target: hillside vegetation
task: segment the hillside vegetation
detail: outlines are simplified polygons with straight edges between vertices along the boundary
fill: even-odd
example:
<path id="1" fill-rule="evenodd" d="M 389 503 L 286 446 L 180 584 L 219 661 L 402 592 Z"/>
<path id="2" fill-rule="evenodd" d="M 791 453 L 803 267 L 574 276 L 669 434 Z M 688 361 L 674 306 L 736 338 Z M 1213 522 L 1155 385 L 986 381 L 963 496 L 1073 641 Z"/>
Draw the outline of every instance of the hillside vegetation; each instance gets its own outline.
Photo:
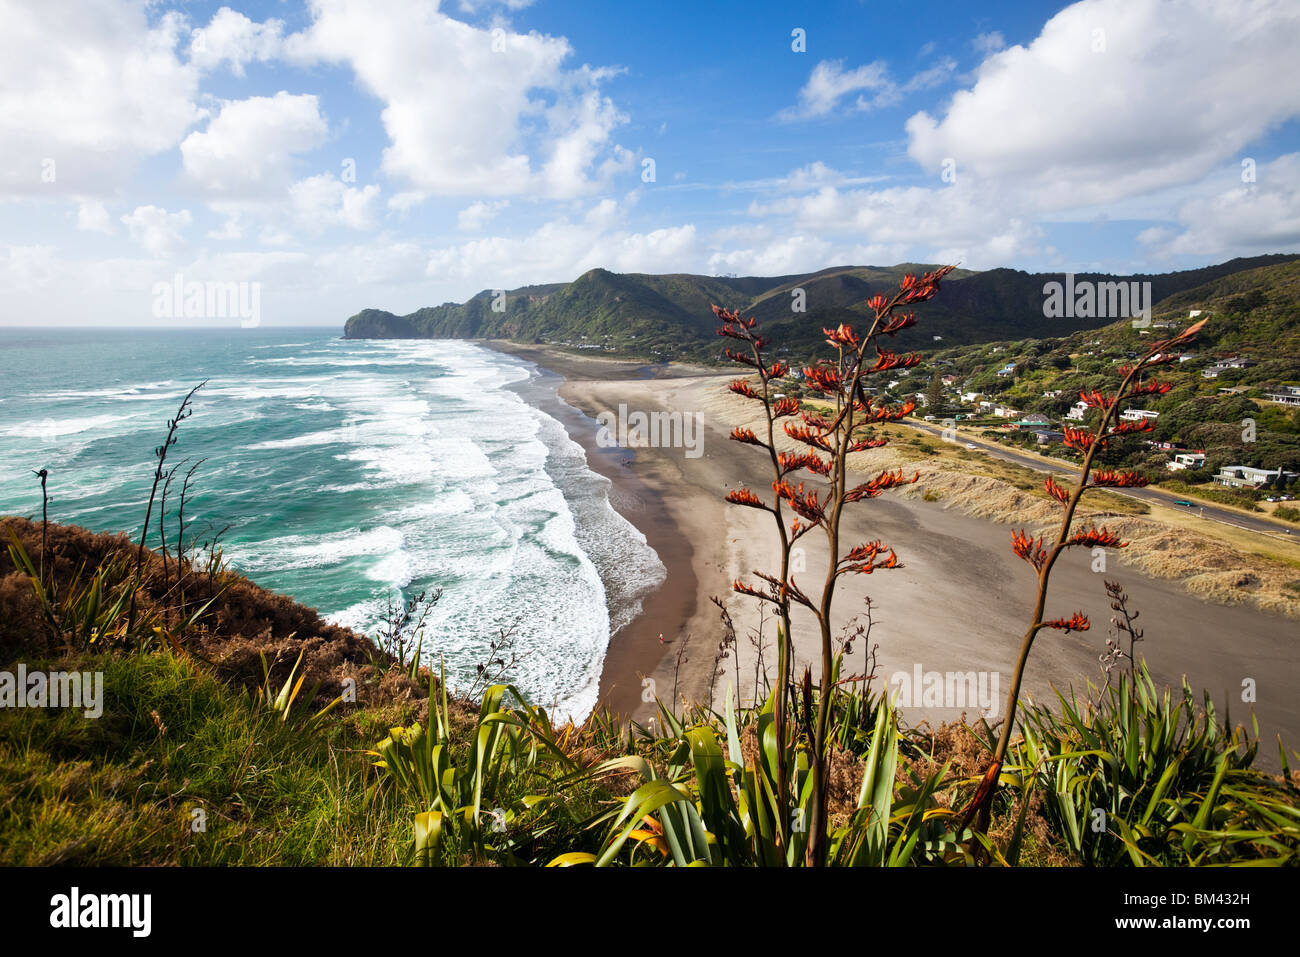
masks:
<path id="1" fill-rule="evenodd" d="M 1300 410 L 1267 399 L 1288 386 L 1300 386 L 1300 262 L 1291 261 L 1230 274 L 1163 299 L 1153 312 L 1151 329 L 1138 329 L 1128 320 L 1059 337 L 1014 339 L 944 350 L 933 355 L 935 368 L 960 380 L 950 393 L 972 392 L 1023 411 L 1060 420 L 1085 390 L 1104 389 L 1118 368 L 1153 341 L 1189 324 L 1189 312 L 1199 309 L 1207 321 L 1194 346 L 1179 353 L 1182 359 L 1160 367 L 1158 378 L 1172 386 L 1166 394 L 1144 398 L 1141 407 L 1159 413 L 1152 431 L 1131 437 L 1109 450 L 1106 464 L 1140 468 L 1166 478 L 1169 453 L 1150 443 L 1166 443 L 1206 452 L 1205 467 L 1176 473 L 1179 480 L 1192 485 L 1206 483 L 1221 466 L 1234 465 L 1300 471 Z M 1233 356 L 1246 361 L 1243 368 L 1210 368 Z M 1010 363 L 1015 364 L 1011 375 L 997 374 Z M 1068 457 L 1071 451 L 1057 448 L 1053 453 Z"/>
<path id="2" fill-rule="evenodd" d="M 502 338 L 654 358 L 715 359 L 719 351 L 710 305 L 715 303 L 758 318 L 787 356 L 806 357 L 819 348 L 822 327 L 861 321 L 868 313 L 867 301 L 896 287 L 906 273 L 921 274 L 936 267 L 908 262 L 891 267 L 841 266 L 806 274 L 776 277 L 716 277 L 686 274 L 620 274 L 596 268 L 568 283 L 527 286 L 512 290 L 483 290 L 468 301 L 423 308 L 404 316 L 369 308 L 346 320 L 346 338 Z M 904 331 L 896 340 L 901 349 L 926 350 L 1005 339 L 1057 335 L 1108 324 L 1109 318 L 1051 318 L 1044 314 L 1044 285 L 1065 280 L 1063 274 L 1033 274 L 1011 269 L 982 271 L 956 270 L 949 276 L 944 298 L 916 306 L 921 328 Z M 1281 255 L 1239 259 L 1206 268 L 1156 275 L 1113 276 L 1078 273 L 1076 281 L 1150 282 L 1153 302 L 1159 304 L 1176 295 L 1246 270 L 1296 259 Z M 804 311 L 794 311 L 800 297 Z"/>

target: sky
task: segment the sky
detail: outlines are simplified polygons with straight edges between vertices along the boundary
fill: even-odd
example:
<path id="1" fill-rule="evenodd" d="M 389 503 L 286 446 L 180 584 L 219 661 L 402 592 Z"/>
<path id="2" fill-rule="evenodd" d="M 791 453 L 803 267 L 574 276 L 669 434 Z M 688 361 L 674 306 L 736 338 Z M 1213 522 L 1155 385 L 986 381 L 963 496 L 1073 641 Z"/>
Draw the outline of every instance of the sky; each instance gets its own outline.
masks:
<path id="1" fill-rule="evenodd" d="M 820 3 L 495 0 L 325 0 L 245 3 L 0 0 L 0 326 L 233 324 L 223 316 L 166 317 L 162 287 L 233 282 L 257 288 L 261 325 L 338 325 L 364 307 L 404 313 L 492 289 L 571 280 L 595 266 L 622 272 L 788 275 L 834 266 L 925 262 L 1044 271 L 1167 272 L 1262 253 L 1300 251 L 1300 5 L 1291 0 L 1083 0 L 1079 3 L 844 0 Z"/>

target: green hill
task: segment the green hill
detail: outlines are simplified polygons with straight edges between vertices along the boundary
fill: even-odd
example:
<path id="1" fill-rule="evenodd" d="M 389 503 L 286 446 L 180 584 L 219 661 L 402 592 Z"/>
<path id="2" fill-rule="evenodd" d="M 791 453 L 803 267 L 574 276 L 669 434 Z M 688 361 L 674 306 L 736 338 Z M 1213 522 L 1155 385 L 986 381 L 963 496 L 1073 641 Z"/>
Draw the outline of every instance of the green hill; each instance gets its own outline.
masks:
<path id="1" fill-rule="evenodd" d="M 685 274 L 620 274 L 593 268 L 572 282 L 529 286 L 507 291 L 484 290 L 465 302 L 423 308 L 405 316 L 369 308 L 348 319 L 345 338 L 501 338 L 602 350 L 617 354 L 711 360 L 719 353 L 711 304 L 718 303 L 757 317 L 780 348 L 791 356 L 805 356 L 818 349 L 824 326 L 862 320 L 872 295 L 893 292 L 904 274 L 936 268 L 931 264 L 905 263 L 890 267 L 838 266 L 806 274 L 775 277 L 722 277 Z M 1109 318 L 1054 318 L 1044 314 L 1045 283 L 1064 281 L 1064 275 L 997 269 L 981 272 L 957 269 L 944 284 L 944 296 L 916 308 L 920 324 L 898 337 L 899 348 L 928 350 L 1000 340 L 1058 335 L 1107 325 Z M 1296 260 L 1295 256 L 1278 255 L 1236 260 L 1202 269 L 1155 275 L 1078 274 L 1075 282 L 1149 282 L 1155 307 L 1211 282 L 1232 283 L 1243 271 Z"/>
<path id="2" fill-rule="evenodd" d="M 1300 386 L 1300 260 L 1220 275 L 1198 286 L 1166 296 L 1154 309 L 1150 329 L 1134 328 L 1131 319 L 1054 338 L 1019 338 L 943 350 L 932 357 L 936 367 L 960 380 L 953 392 L 973 392 L 1024 411 L 1061 418 L 1084 390 L 1114 388 L 1116 366 L 1191 323 L 1190 311 L 1199 310 L 1208 323 L 1179 361 L 1160 368 L 1155 375 L 1172 386 L 1167 394 L 1145 400 L 1141 406 L 1159 413 L 1153 433 L 1121 443 L 1111 464 L 1142 466 L 1161 473 L 1166 455 L 1150 451 L 1143 441 L 1176 443 L 1207 452 L 1206 470 L 1179 473 L 1192 481 L 1205 481 L 1218 467 L 1231 464 L 1300 470 L 1300 410 L 1268 400 L 1286 386 Z M 1219 364 L 1235 356 L 1246 362 L 1243 368 L 1222 368 Z M 1242 423 L 1248 418 L 1255 423 L 1252 439 Z M 1010 375 L 997 374 L 1010 363 L 1016 364 Z"/>

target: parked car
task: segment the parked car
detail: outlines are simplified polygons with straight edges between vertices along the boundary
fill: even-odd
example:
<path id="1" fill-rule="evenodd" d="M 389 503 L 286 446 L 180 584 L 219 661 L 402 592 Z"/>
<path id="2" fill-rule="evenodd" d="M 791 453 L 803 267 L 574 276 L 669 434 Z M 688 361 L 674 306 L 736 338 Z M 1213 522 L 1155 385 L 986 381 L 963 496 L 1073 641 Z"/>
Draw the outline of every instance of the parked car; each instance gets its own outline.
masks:
<path id="1" fill-rule="evenodd" d="M 1173 504 L 1177 506 L 1188 508 L 1194 508 L 1195 506 L 1192 502 L 1184 500 L 1176 500 Z"/>

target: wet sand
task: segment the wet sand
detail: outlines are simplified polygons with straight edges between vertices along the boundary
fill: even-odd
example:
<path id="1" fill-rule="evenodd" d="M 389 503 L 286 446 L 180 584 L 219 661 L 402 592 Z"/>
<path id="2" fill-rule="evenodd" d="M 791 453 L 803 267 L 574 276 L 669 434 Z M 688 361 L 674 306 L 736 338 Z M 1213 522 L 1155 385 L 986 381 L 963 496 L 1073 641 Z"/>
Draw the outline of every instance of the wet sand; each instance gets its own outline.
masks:
<path id="1" fill-rule="evenodd" d="M 755 652 L 747 636 L 758 625 L 758 602 L 730 591 L 734 578 L 754 582 L 753 570 L 776 567 L 776 536 L 769 514 L 725 503 L 725 492 L 744 483 L 762 496 L 771 483 L 762 451 L 728 440 L 728 432 L 746 416 L 742 401 L 724 390 L 730 376 L 716 371 L 572 356 L 541 349 L 495 344 L 565 376 L 560 396 L 590 417 L 626 402 L 629 409 L 704 414 L 703 455 L 690 459 L 682 448 L 636 448 L 629 464 L 596 446 L 594 422 L 572 436 L 587 449 L 590 463 L 614 482 L 613 503 L 644 533 L 669 570 L 666 583 L 644 600 L 645 613 L 614 637 L 606 658 L 600 696 L 611 709 L 644 721 L 653 707 L 642 701 L 643 680 L 650 677 L 659 696 L 708 701 L 712 682 L 718 702 L 738 677 L 742 700 L 753 696 Z M 991 672 L 1004 696 L 1033 600 L 1034 572 L 1010 550 L 1011 527 L 966 514 L 948 503 L 889 495 L 849 508 L 844 526 L 848 543 L 882 539 L 896 550 L 903 568 L 841 578 L 834 617 L 837 631 L 871 599 L 878 689 L 899 671 Z M 1072 550 L 1057 563 L 1048 604 L 1049 617 L 1088 614 L 1093 628 L 1083 633 L 1040 632 L 1030 660 L 1024 689 L 1035 702 L 1055 701 L 1052 687 L 1083 689 L 1104 679 L 1098 663 L 1113 615 L 1103 581 L 1121 581 L 1146 633 L 1138 648 L 1158 682 L 1178 689 L 1185 675 L 1200 701 L 1200 689 L 1210 689 L 1217 709 L 1250 726 L 1251 705 L 1242 701 L 1243 683 L 1254 682 L 1263 765 L 1277 767 L 1277 734 L 1290 748 L 1300 747 L 1299 622 L 1247 606 L 1203 602 L 1174 582 L 1139 574 L 1111 550 L 1105 573 L 1094 572 L 1087 550 Z M 819 592 L 828 564 L 819 531 L 804 537 L 806 568 L 795 580 L 809 593 Z M 741 635 L 722 676 L 712 681 L 721 629 L 713 595 L 724 599 Z M 795 655 L 817 675 L 820 650 L 811 615 L 795 609 Z M 976 708 L 905 708 L 909 723 L 976 717 Z M 866 670 L 870 648 L 859 640 L 845 668 L 851 673 Z M 765 636 L 767 662 L 774 661 L 774 632 L 769 615 Z M 677 652 L 685 641 L 687 661 L 677 668 Z"/>

